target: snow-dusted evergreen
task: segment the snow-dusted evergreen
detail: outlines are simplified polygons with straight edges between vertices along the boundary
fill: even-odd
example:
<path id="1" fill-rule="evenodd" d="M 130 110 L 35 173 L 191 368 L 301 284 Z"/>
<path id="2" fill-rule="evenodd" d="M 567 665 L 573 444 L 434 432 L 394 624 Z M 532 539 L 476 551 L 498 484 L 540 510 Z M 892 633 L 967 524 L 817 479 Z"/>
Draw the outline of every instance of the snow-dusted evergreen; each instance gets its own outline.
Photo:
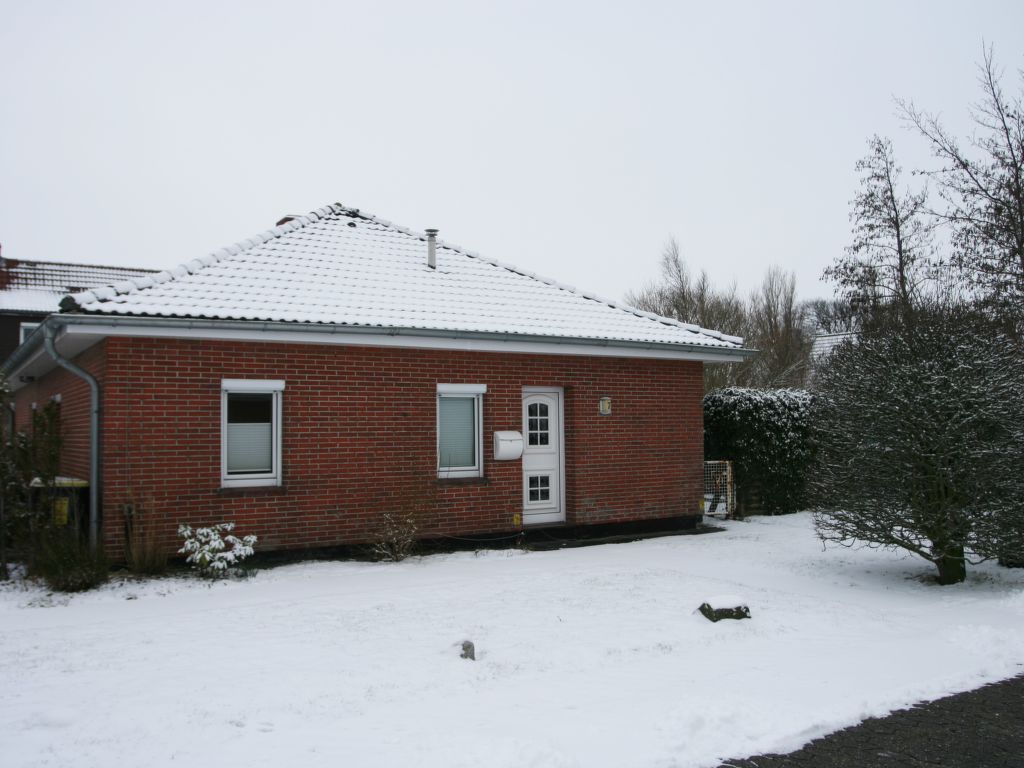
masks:
<path id="1" fill-rule="evenodd" d="M 805 498 L 806 473 L 812 458 L 812 449 L 809 438 L 811 407 L 815 397 L 804 390 L 788 389 L 765 390 L 741 388 L 726 388 L 709 392 L 703 400 L 705 428 L 705 458 L 709 460 L 732 460 L 734 464 L 741 500 L 754 501 L 747 496 L 755 487 L 760 498 L 756 500 L 765 512 L 792 512 L 802 508 Z"/>
<path id="2" fill-rule="evenodd" d="M 254 535 L 247 535 L 240 538 L 230 533 L 236 527 L 232 521 L 207 527 L 193 528 L 187 525 L 179 525 L 178 533 L 185 541 L 177 553 L 187 555 L 186 563 L 192 565 L 203 575 L 222 575 L 229 569 L 254 554 L 254 547 L 258 538 Z"/>
<path id="3" fill-rule="evenodd" d="M 860 543 L 907 549 L 936 564 L 942 584 L 963 581 L 967 563 L 998 557 L 1010 562 L 1024 558 L 1024 471 L 1024 360 L 1008 339 L 995 333 L 991 326 L 960 311 L 919 312 L 912 323 L 862 336 L 858 344 L 838 347 L 817 377 L 815 421 L 819 460 L 813 479 L 820 510 L 816 521 L 823 540 L 847 544 Z"/>

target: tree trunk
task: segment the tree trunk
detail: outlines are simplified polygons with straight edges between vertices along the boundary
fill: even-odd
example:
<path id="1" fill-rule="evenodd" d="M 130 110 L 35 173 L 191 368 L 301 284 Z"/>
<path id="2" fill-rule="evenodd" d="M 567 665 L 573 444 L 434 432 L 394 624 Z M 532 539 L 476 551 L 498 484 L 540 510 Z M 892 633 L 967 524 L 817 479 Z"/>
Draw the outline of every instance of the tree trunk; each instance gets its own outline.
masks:
<path id="1" fill-rule="evenodd" d="M 939 558 L 934 561 L 939 573 L 938 580 L 940 584 L 945 585 L 960 583 L 966 579 L 966 563 L 963 546 L 956 547 L 948 546 Z"/>

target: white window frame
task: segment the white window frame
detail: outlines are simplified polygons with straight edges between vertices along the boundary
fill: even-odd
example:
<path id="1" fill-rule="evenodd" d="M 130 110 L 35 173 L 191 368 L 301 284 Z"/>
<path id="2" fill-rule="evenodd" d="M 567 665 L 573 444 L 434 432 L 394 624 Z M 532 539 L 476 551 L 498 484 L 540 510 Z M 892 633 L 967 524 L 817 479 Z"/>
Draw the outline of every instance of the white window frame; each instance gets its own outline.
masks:
<path id="1" fill-rule="evenodd" d="M 438 466 L 437 470 L 439 478 L 459 478 L 484 477 L 483 449 L 483 396 L 487 390 L 487 386 L 482 384 L 447 384 L 437 383 L 436 423 L 436 453 Z M 445 397 L 472 399 L 474 404 L 474 420 L 475 424 L 474 437 L 474 453 L 476 460 L 474 466 L 458 467 L 446 467 L 441 464 L 440 438 L 441 432 L 440 399 Z"/>
<path id="2" fill-rule="evenodd" d="M 221 382 L 221 485 L 225 488 L 278 486 L 282 485 L 282 403 L 285 380 L 226 379 Z M 269 473 L 249 474 L 228 474 L 228 395 L 238 393 L 272 394 L 272 469 Z"/>
<path id="3" fill-rule="evenodd" d="M 40 326 L 41 322 L 21 322 L 19 325 L 19 345 L 24 343 L 34 330 Z"/>

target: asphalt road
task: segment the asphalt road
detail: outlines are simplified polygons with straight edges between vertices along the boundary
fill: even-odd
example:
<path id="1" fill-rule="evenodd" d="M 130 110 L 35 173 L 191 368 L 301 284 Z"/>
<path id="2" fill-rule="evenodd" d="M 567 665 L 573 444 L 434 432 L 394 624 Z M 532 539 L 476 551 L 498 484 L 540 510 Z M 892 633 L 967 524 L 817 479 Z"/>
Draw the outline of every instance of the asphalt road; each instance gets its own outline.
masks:
<path id="1" fill-rule="evenodd" d="M 726 761 L 721 768 L 1024 768 L 1024 675 L 1012 679 L 896 712 L 884 718 L 874 718 L 810 743 L 798 751 L 785 755 L 766 755 Z"/>

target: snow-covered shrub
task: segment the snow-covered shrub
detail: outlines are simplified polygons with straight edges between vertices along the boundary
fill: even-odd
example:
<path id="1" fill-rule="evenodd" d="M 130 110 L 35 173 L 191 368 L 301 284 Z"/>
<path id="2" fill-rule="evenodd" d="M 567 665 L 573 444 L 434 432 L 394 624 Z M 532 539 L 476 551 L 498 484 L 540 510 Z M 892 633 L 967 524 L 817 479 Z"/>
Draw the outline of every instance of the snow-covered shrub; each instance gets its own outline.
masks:
<path id="1" fill-rule="evenodd" d="M 995 557 L 1009 564 L 1024 560 L 1024 357 L 1013 342 L 967 311 L 921 312 L 910 325 L 863 337 L 858 344 L 836 350 L 818 376 L 814 422 L 819 461 L 813 479 L 818 534 L 823 540 L 845 544 L 860 543 L 906 549 L 935 564 L 941 584 L 964 581 L 967 563 Z"/>
<path id="2" fill-rule="evenodd" d="M 240 538 L 230 533 L 236 527 L 232 521 L 207 527 L 193 528 L 188 525 L 180 525 L 178 531 L 184 542 L 178 553 L 186 555 L 186 563 L 190 564 L 203 576 L 215 576 L 224 575 L 228 570 L 253 554 L 257 538 L 254 534 Z"/>
<path id="3" fill-rule="evenodd" d="M 815 397 L 806 391 L 791 389 L 764 390 L 740 388 L 725 388 L 709 392 L 703 399 L 705 435 L 705 460 L 733 460 L 741 507 L 749 511 L 754 507 L 773 514 L 799 511 L 806 503 L 806 481 L 814 453 L 810 433 L 811 407 Z"/>

